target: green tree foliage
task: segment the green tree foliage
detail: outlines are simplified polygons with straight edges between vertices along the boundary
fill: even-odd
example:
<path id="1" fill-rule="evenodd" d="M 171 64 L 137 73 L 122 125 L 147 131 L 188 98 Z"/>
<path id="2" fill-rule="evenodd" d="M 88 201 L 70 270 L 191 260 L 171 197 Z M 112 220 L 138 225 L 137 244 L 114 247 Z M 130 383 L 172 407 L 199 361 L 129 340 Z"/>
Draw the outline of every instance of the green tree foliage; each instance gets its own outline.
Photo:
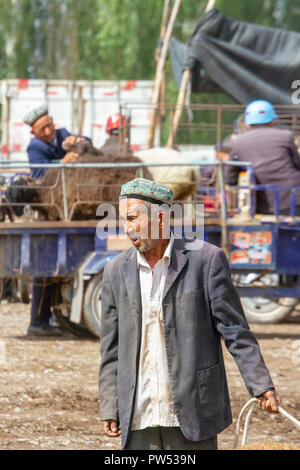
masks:
<path id="1" fill-rule="evenodd" d="M 158 1 L 152 1 L 142 2 L 138 0 L 111 0 L 108 2 L 100 1 L 96 35 L 95 39 L 100 48 L 100 58 L 102 66 L 100 73 L 101 78 L 119 79 L 123 78 L 132 78 L 149 79 L 153 70 L 153 61 L 154 53 L 158 37 L 160 20 L 162 8 L 162 2 Z"/>
<path id="2" fill-rule="evenodd" d="M 235 19 L 268 26 L 282 28 L 296 31 L 300 31 L 300 3 L 293 0 L 253 0 L 249 1 L 245 0 L 234 1 L 222 0 L 217 0 L 216 6 L 226 15 Z"/>
<path id="3" fill-rule="evenodd" d="M 153 79 L 155 72 L 154 53 L 158 43 L 164 0 L 0 0 L 0 78 L 11 77 L 86 79 Z M 300 6 L 293 0 L 216 0 L 216 7 L 230 17 L 259 24 L 296 30 L 300 30 Z M 173 33 L 180 40 L 187 41 L 194 28 L 197 21 L 203 13 L 208 0 L 183 0 Z"/>
<path id="4" fill-rule="evenodd" d="M 31 0 L 24 0 L 21 2 L 14 0 L 0 0 L 0 78 L 13 78 L 17 76 L 27 77 L 33 46 L 33 38 L 34 32 L 33 19 L 30 8 Z"/>
<path id="5" fill-rule="evenodd" d="M 78 40 L 77 36 L 79 27 L 78 16 L 78 10 L 79 0 L 0 0 L 0 78 L 58 78 L 73 79 L 77 78 L 78 58 Z"/>
<path id="6" fill-rule="evenodd" d="M 155 53 L 159 40 L 164 0 L 0 0 L 0 78 L 22 78 L 104 80 L 152 80 L 155 76 Z M 299 2 L 291 0 L 216 0 L 216 7 L 227 16 L 242 21 L 291 30 L 300 31 L 300 9 Z M 173 35 L 183 42 L 187 42 L 194 29 L 197 22 L 204 12 L 208 0 L 182 0 Z M 178 92 L 168 59 L 166 66 L 166 102 L 176 103 Z M 232 103 L 231 99 L 224 94 L 204 94 L 198 95 L 192 94 L 190 98 L 192 103 Z M 199 142 L 199 135 L 190 131 L 180 131 L 177 139 L 187 142 Z M 213 124 L 217 119 L 213 111 L 204 116 L 200 113 L 193 115 L 193 122 L 201 123 L 205 120 Z M 214 133 L 204 130 L 201 135 L 201 141 L 207 143 L 216 142 Z M 169 117 L 163 124 L 163 137 L 167 138 L 170 127 Z M 228 121 L 232 122 L 232 116 Z"/>
<path id="7" fill-rule="evenodd" d="M 88 0 L 80 3 L 79 42 L 79 53 L 80 59 L 78 67 L 78 77 L 96 79 L 153 79 L 155 72 L 155 52 L 159 39 L 164 0 L 149 0 L 145 1 L 137 0 Z M 203 14 L 207 0 L 183 0 L 175 26 L 174 33 L 178 38 L 185 41 L 194 27 L 195 19 Z"/>

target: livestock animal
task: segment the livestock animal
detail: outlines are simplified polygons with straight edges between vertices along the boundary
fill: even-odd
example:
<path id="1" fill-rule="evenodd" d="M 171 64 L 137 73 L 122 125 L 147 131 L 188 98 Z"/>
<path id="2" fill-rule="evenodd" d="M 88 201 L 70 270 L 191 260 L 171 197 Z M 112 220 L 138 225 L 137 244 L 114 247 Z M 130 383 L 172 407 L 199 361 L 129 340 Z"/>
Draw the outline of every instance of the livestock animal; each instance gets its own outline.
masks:
<path id="1" fill-rule="evenodd" d="M 9 220 L 11 222 L 15 221 L 14 220 L 14 214 L 12 209 L 3 196 L 2 198 L 0 208 L 0 222 L 5 222 L 6 218 L 7 216 Z"/>
<path id="2" fill-rule="evenodd" d="M 96 219 L 96 209 L 102 203 L 112 203 L 115 207 L 117 212 L 121 185 L 137 176 L 138 168 L 120 167 L 118 168 L 65 168 L 66 195 L 67 207 L 69 218 L 73 220 L 79 220 Z M 16 215 L 22 215 L 24 205 L 30 204 L 32 210 L 37 211 L 46 220 L 52 221 L 64 219 L 63 189 L 61 168 L 50 168 L 45 173 L 43 177 L 38 180 L 34 180 L 29 177 L 21 177 L 10 185 L 6 192 L 6 198 L 13 208 Z M 75 161 L 79 163 L 111 163 L 140 162 L 139 158 L 128 154 L 126 158 L 116 155 L 104 154 L 87 141 L 80 141 L 66 148 L 68 152 L 65 158 L 70 154 L 69 162 Z M 14 206 L 14 203 L 22 203 L 22 206 Z M 151 175 L 146 171 L 145 178 Z"/>
<path id="3" fill-rule="evenodd" d="M 198 167 L 194 166 L 171 166 L 151 167 L 153 166 L 147 168 L 151 175 L 151 179 L 157 182 L 168 185 L 173 190 L 174 196 L 174 200 L 181 201 L 186 199 L 196 191 L 200 181 L 200 175 Z M 145 163 L 172 163 L 176 162 L 181 163 L 191 163 L 182 152 L 172 149 L 161 147 L 156 147 L 145 150 L 137 151 L 133 154 Z"/>

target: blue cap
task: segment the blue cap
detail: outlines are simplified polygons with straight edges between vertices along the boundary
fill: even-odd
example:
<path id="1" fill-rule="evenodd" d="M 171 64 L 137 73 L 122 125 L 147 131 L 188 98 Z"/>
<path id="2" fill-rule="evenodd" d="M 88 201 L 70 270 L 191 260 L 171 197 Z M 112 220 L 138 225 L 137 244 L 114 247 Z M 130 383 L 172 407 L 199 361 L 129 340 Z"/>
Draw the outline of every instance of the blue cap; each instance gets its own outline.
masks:
<path id="1" fill-rule="evenodd" d="M 263 100 L 257 100 L 252 102 L 246 107 L 245 114 L 245 125 L 252 125 L 265 124 L 269 123 L 278 117 L 275 112 L 273 106 L 269 101 Z"/>

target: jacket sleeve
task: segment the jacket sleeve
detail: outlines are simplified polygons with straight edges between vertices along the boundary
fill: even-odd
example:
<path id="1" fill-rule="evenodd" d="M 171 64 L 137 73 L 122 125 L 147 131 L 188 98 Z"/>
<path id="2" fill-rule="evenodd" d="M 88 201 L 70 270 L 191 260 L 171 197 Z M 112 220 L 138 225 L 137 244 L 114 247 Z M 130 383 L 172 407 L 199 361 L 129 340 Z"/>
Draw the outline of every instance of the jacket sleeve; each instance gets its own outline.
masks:
<path id="1" fill-rule="evenodd" d="M 114 420 L 118 421 L 117 377 L 118 347 L 118 318 L 116 305 L 109 278 L 107 265 L 104 270 L 101 297 L 101 325 L 100 334 L 101 356 L 99 372 L 99 388 L 100 410 L 101 420 Z"/>
<path id="2" fill-rule="evenodd" d="M 295 144 L 293 135 L 292 132 L 290 136 L 289 147 L 289 151 L 291 159 L 295 168 L 299 170 L 300 170 L 300 158 L 296 144 Z"/>
<path id="3" fill-rule="evenodd" d="M 247 389 L 251 396 L 258 396 L 270 389 L 274 389 L 274 385 L 264 361 L 257 341 L 254 335 L 249 328 L 237 291 L 232 283 L 229 264 L 223 250 L 217 249 L 214 254 L 211 263 L 209 273 L 209 284 L 208 284 L 213 320 L 216 328 L 223 338 L 227 348 L 233 357 L 239 369 Z"/>
<path id="4" fill-rule="evenodd" d="M 51 155 L 48 151 L 47 148 L 42 145 L 40 145 L 33 140 L 30 144 L 27 149 L 29 163 L 32 164 L 47 164 L 51 162 Z M 35 179 L 39 179 L 44 174 L 47 169 L 48 168 L 34 168 L 30 171 L 32 171 L 32 175 Z"/>
<path id="5" fill-rule="evenodd" d="M 36 164 L 40 163 L 44 164 L 49 162 L 45 160 L 38 149 L 32 148 L 33 149 L 28 149 L 28 159 L 31 164 Z M 47 168 L 32 168 L 31 171 L 33 178 L 38 179 L 43 176 Z"/>

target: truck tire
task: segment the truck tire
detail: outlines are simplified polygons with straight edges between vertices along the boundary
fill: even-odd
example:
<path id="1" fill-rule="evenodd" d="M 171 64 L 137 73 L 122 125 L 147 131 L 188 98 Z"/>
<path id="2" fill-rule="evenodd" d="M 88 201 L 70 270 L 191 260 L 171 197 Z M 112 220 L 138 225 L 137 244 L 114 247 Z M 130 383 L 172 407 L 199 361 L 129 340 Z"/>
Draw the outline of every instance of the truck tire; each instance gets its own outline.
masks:
<path id="1" fill-rule="evenodd" d="M 100 338 L 100 331 L 101 309 L 101 295 L 103 274 L 99 273 L 91 278 L 87 283 L 84 296 L 83 309 L 83 314 L 84 322 L 91 333 Z"/>
<path id="2" fill-rule="evenodd" d="M 258 297 L 241 297 L 241 301 L 244 309 L 245 315 L 249 323 L 278 323 L 284 320 L 287 316 L 291 314 L 294 308 L 300 301 L 296 298 L 280 298 Z M 247 274 L 237 274 L 233 276 L 233 281 L 236 286 L 256 286 L 260 287 L 269 286 L 279 286 L 279 275 L 274 273 L 262 275 L 258 273 L 249 273 Z"/>
<path id="3" fill-rule="evenodd" d="M 288 317 L 292 312 L 294 308 L 298 303 L 298 299 L 294 298 L 282 298 L 274 299 L 261 297 L 257 297 L 249 298 L 241 298 L 242 303 L 246 317 L 249 323 L 278 323 L 282 321 Z"/>

